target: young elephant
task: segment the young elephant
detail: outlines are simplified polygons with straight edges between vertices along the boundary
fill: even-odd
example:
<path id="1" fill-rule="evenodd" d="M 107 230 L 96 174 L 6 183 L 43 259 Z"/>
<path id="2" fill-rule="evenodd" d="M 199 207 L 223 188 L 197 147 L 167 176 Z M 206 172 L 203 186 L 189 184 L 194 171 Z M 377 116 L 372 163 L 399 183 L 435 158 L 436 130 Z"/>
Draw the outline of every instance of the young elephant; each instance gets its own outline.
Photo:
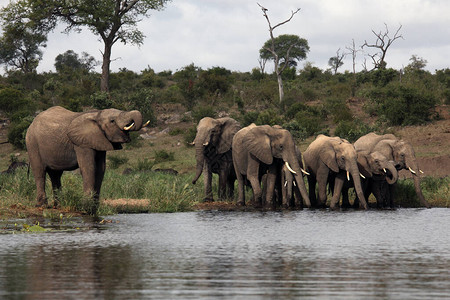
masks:
<path id="1" fill-rule="evenodd" d="M 420 170 L 416 159 L 414 150 L 410 143 L 403 140 L 399 139 L 392 134 L 379 135 L 374 133 L 370 133 L 361 137 L 354 143 L 355 147 L 358 151 L 361 150 L 372 152 L 377 151 L 384 155 L 388 160 L 393 161 L 397 170 L 405 169 L 410 171 L 413 176 L 416 194 L 423 206 L 430 208 L 429 203 L 425 200 L 420 185 L 420 174 L 422 171 Z M 391 193 L 390 196 L 392 200 L 395 188 L 395 184 L 390 186 Z M 392 202 L 390 206 L 394 206 Z"/>
<path id="2" fill-rule="evenodd" d="M 83 178 L 83 187 L 86 195 L 93 195 L 94 204 L 90 213 L 95 214 L 99 204 L 100 189 L 104 175 L 106 163 L 106 151 L 121 149 L 121 143 L 130 142 L 129 132 L 140 130 L 143 126 L 141 113 L 137 111 L 122 111 L 115 109 L 109 109 L 78 113 L 70 111 L 62 107 L 55 106 L 39 114 L 33 121 L 26 133 L 26 144 L 32 171 L 34 175 L 37 189 L 37 206 L 47 206 L 47 201 L 45 191 L 45 183 L 46 173 L 49 174 L 55 196 L 55 207 L 57 204 L 56 192 L 61 186 L 61 177 L 64 170 L 73 170 L 79 167 Z"/>
<path id="3" fill-rule="evenodd" d="M 212 173 L 219 174 L 219 187 L 218 194 L 219 198 L 232 198 L 234 191 L 234 183 L 236 179 L 232 158 L 232 153 L 231 149 L 233 136 L 241 129 L 240 124 L 233 119 L 228 117 L 216 119 L 205 117 L 198 123 L 196 136 L 193 143 L 196 150 L 196 175 L 192 182 L 194 185 L 202 173 L 204 173 L 204 181 L 205 197 L 204 201 L 213 201 L 212 186 Z"/>
<path id="4" fill-rule="evenodd" d="M 309 193 L 312 204 L 318 207 L 325 207 L 327 198 L 326 188 L 329 176 L 335 176 L 335 185 L 333 197 L 331 201 L 330 208 L 335 209 L 341 193 L 342 182 L 346 177 L 348 181 L 351 173 L 355 185 L 355 189 L 364 209 L 368 209 L 368 206 L 362 189 L 359 170 L 357 164 L 357 157 L 355 148 L 349 142 L 338 137 L 330 137 L 323 135 L 319 135 L 308 147 L 303 154 L 305 164 L 305 168 L 308 173 Z M 316 197 L 316 182 L 318 185 L 318 200 Z M 340 174 L 343 176 L 338 176 Z"/>
<path id="5" fill-rule="evenodd" d="M 377 208 L 381 208 L 385 206 L 385 201 L 390 201 L 386 198 L 387 194 L 385 190 L 386 186 L 382 188 L 377 185 L 377 182 L 384 181 L 390 186 L 396 182 L 398 178 L 398 173 L 392 161 L 388 161 L 385 156 L 378 152 L 369 153 L 365 151 L 357 151 L 357 161 L 359 170 L 363 177 L 362 184 L 365 196 L 367 200 L 371 193 L 373 193 L 377 201 Z M 354 187 L 352 180 L 344 182 L 342 190 L 342 208 L 350 207 L 348 196 L 348 189 Z M 353 206 L 355 208 L 359 207 L 359 201 L 357 197 L 355 198 Z"/>
<path id="6" fill-rule="evenodd" d="M 238 131 L 234 137 L 232 146 L 233 160 L 239 187 L 239 198 L 237 203 L 245 206 L 244 183 L 245 178 L 249 181 L 252 187 L 255 201 L 254 205 L 258 206 L 262 205 L 261 176 L 267 172 L 267 192 L 266 197 L 267 205 L 273 206 L 272 202 L 274 187 L 277 176 L 277 159 L 281 159 L 286 166 L 294 176 L 296 182 L 305 201 L 307 207 L 310 207 L 310 203 L 303 178 L 301 168 L 296 155 L 294 139 L 290 133 L 286 130 L 272 127 L 267 125 L 259 126 L 253 124 Z"/>

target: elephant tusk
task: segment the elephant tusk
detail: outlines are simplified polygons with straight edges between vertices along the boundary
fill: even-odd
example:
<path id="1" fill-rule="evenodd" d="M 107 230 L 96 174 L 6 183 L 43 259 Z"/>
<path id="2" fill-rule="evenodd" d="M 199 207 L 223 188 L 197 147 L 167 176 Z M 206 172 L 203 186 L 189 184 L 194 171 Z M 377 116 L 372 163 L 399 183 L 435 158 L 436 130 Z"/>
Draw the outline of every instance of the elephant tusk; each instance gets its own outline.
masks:
<path id="1" fill-rule="evenodd" d="M 293 180 L 293 185 L 296 186 L 296 182 L 294 181 Z"/>
<path id="2" fill-rule="evenodd" d="M 132 123 L 128 126 L 124 126 L 126 127 L 122 128 L 126 131 L 130 130 L 135 124 L 134 122 Z"/>
<path id="3" fill-rule="evenodd" d="M 302 173 L 309 176 L 311 174 L 309 173 L 303 169 L 301 168 Z"/>
<path id="4" fill-rule="evenodd" d="M 362 174 L 360 172 L 360 177 L 363 177 L 361 178 L 366 179 L 366 177 Z"/>
<path id="5" fill-rule="evenodd" d="M 416 172 L 412 169 L 410 168 L 412 167 L 408 167 L 409 170 L 412 174 L 416 175 Z"/>
<path id="6" fill-rule="evenodd" d="M 386 169 L 384 167 L 383 169 L 384 173 L 387 173 Z"/>
<path id="7" fill-rule="evenodd" d="M 422 175 L 423 174 L 425 173 L 423 171 L 419 169 L 419 171 Z"/>
<path id="8" fill-rule="evenodd" d="M 206 142 L 202 145 L 204 146 L 208 146 L 209 142 Z"/>
<path id="9" fill-rule="evenodd" d="M 188 144 L 194 146 L 195 144 L 194 140 L 193 142 L 192 142 Z"/>
<path id="10" fill-rule="evenodd" d="M 141 127 L 146 127 L 150 124 L 150 120 L 149 120 Z"/>
<path id="11" fill-rule="evenodd" d="M 288 182 L 286 181 L 285 180 L 284 187 L 286 187 Z"/>
<path id="12" fill-rule="evenodd" d="M 349 171 L 347 171 L 347 180 L 350 181 Z"/>
<path id="13" fill-rule="evenodd" d="M 286 160 L 285 164 L 289 171 L 294 174 L 297 174 L 296 171 L 293 170 L 290 166 L 288 162 Z"/>

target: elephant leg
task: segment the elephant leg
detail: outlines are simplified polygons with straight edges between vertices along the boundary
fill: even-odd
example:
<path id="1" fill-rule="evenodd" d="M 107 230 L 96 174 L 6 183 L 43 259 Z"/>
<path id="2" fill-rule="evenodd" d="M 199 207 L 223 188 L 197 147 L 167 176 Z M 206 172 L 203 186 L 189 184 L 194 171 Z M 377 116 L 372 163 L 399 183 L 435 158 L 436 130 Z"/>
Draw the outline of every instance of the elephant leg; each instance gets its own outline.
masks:
<path id="1" fill-rule="evenodd" d="M 48 204 L 46 196 L 45 187 L 46 175 L 46 171 L 42 164 L 40 158 L 30 156 L 30 164 L 34 177 L 37 191 L 36 192 L 36 207 L 44 207 Z"/>
<path id="2" fill-rule="evenodd" d="M 204 181 L 205 195 L 204 202 L 212 202 L 214 201 L 213 197 L 212 188 L 212 174 L 211 169 L 208 163 L 205 163 L 204 166 L 203 175 L 204 173 Z"/>
<path id="3" fill-rule="evenodd" d="M 338 176 L 335 179 L 333 191 L 333 195 L 330 204 L 330 209 L 336 209 L 339 207 L 337 207 L 339 203 L 340 198 L 344 182 L 344 179 L 343 179 Z M 347 201 L 348 203 L 348 198 Z"/>
<path id="4" fill-rule="evenodd" d="M 236 172 L 238 184 L 238 198 L 237 205 L 242 206 L 246 205 L 245 204 L 245 184 L 243 175 Z"/>
<path id="5" fill-rule="evenodd" d="M 344 186 L 342 189 L 342 208 L 348 208 L 350 207 L 349 196 L 348 197 L 349 190 L 347 186 Z"/>
<path id="6" fill-rule="evenodd" d="M 54 203 L 53 207 L 55 208 L 58 207 L 59 203 L 59 200 L 58 195 L 61 188 L 61 177 L 63 173 L 63 171 L 61 170 L 50 170 L 49 168 L 48 173 L 51 180 L 53 192 L 54 199 Z"/>
<path id="7" fill-rule="evenodd" d="M 234 197 L 234 184 L 236 179 L 234 170 L 232 169 L 227 171 L 227 182 L 226 184 L 227 188 L 226 195 L 227 199 L 233 199 Z"/>
<path id="8" fill-rule="evenodd" d="M 276 172 L 271 172 L 274 170 L 270 170 L 266 175 L 266 200 L 265 204 L 267 208 L 275 208 L 274 194 L 275 190 Z"/>
<path id="9" fill-rule="evenodd" d="M 83 190 L 85 195 L 93 200 L 93 204 L 88 208 L 86 210 L 91 214 L 95 214 L 98 207 L 98 201 L 99 197 L 98 193 L 99 191 L 98 184 L 96 184 L 96 171 L 97 165 L 96 160 L 96 151 L 92 149 L 86 148 L 75 147 L 77 158 L 78 163 L 81 173 L 83 180 Z M 101 180 L 99 184 L 101 185 Z"/>
<path id="10" fill-rule="evenodd" d="M 326 180 L 318 180 L 318 190 L 319 198 L 318 196 L 317 206 L 322 208 L 325 207 L 326 207 L 327 195 L 327 178 L 324 179 Z"/>
<path id="11" fill-rule="evenodd" d="M 375 180 L 372 182 L 372 186 L 371 189 L 376 199 L 377 203 L 377 207 L 378 209 L 382 209 L 384 206 L 384 197 L 382 191 L 382 182 L 379 180 Z"/>
<path id="12" fill-rule="evenodd" d="M 308 176 L 309 197 L 310 198 L 311 206 L 311 207 L 315 207 L 317 206 L 316 189 L 316 179 L 312 176 Z"/>
<path id="13" fill-rule="evenodd" d="M 393 183 L 395 184 L 390 184 L 388 188 L 389 194 L 388 203 L 390 207 L 390 208 L 394 208 L 394 197 L 397 183 Z"/>
<path id="14" fill-rule="evenodd" d="M 95 162 L 96 160 L 95 178 L 95 182 L 94 186 L 96 205 L 98 206 L 99 197 L 106 167 L 106 152 L 101 151 L 103 152 L 97 152 L 96 155 Z"/>

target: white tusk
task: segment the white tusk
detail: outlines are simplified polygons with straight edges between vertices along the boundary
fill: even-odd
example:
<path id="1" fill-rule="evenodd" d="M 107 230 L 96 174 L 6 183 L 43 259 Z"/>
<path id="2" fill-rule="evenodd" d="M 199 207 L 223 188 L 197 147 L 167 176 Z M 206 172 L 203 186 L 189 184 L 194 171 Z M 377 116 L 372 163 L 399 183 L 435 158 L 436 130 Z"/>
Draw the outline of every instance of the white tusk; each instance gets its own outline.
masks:
<path id="1" fill-rule="evenodd" d="M 286 187 L 288 182 L 286 181 L 285 180 L 284 187 Z"/>
<path id="2" fill-rule="evenodd" d="M 348 170 L 347 173 L 347 180 L 350 181 L 349 172 Z"/>
<path id="3" fill-rule="evenodd" d="M 293 170 L 290 166 L 288 162 L 286 160 L 285 164 L 289 171 L 294 174 L 297 174 L 296 171 Z"/>
<path id="4" fill-rule="evenodd" d="M 423 171 L 419 169 L 420 173 L 423 174 L 425 173 Z"/>
<path id="5" fill-rule="evenodd" d="M 208 142 L 206 142 L 202 145 L 205 146 L 206 146 L 210 143 Z"/>
<path id="6" fill-rule="evenodd" d="M 416 175 L 416 172 L 415 171 L 411 169 L 411 167 L 408 168 L 412 174 Z"/>
<path id="7" fill-rule="evenodd" d="M 387 173 L 386 169 L 384 167 L 383 169 L 384 173 Z"/>
<path id="8" fill-rule="evenodd" d="M 294 181 L 293 180 L 293 185 L 296 186 L 296 182 Z"/>
<path id="9" fill-rule="evenodd" d="M 126 131 L 130 130 L 135 124 L 134 122 L 128 126 L 125 126 L 123 129 Z"/>
<path id="10" fill-rule="evenodd" d="M 146 127 L 150 124 L 150 120 L 149 120 L 141 127 Z"/>
<path id="11" fill-rule="evenodd" d="M 188 144 L 194 146 L 195 144 L 194 140 L 193 142 L 192 142 Z"/>
<path id="12" fill-rule="evenodd" d="M 362 174 L 360 172 L 360 177 L 363 177 L 361 178 L 366 179 L 366 177 Z"/>
<path id="13" fill-rule="evenodd" d="M 301 168 L 302 173 L 306 175 L 310 175 L 310 173 L 309 173 L 303 169 Z"/>

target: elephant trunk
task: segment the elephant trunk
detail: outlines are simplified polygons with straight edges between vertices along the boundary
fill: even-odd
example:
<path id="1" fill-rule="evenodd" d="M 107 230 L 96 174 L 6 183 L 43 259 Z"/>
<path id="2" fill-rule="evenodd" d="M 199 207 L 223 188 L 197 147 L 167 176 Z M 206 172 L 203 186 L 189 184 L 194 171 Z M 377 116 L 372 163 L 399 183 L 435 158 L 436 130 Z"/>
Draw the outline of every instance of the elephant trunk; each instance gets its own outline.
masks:
<path id="1" fill-rule="evenodd" d="M 355 160 L 355 163 L 352 163 L 349 172 L 351 173 L 354 185 L 355 190 L 359 200 L 364 209 L 368 209 L 368 205 L 364 195 L 360 179 L 360 173 Z"/>
<path id="2" fill-rule="evenodd" d="M 420 182 L 421 180 L 419 174 L 421 173 L 415 159 L 408 159 L 407 157 L 406 162 L 406 166 L 405 166 L 412 174 L 414 182 L 415 190 L 421 204 L 428 208 L 430 208 L 431 207 L 427 201 L 426 200 L 423 194 L 420 186 Z"/>
<path id="3" fill-rule="evenodd" d="M 119 127 L 126 131 L 137 131 L 141 129 L 143 124 L 143 119 L 142 115 L 139 111 L 135 110 L 127 112 L 122 112 L 121 115 L 117 121 Z"/>
<path id="4" fill-rule="evenodd" d="M 192 181 L 193 184 L 195 184 L 201 175 L 203 170 L 204 164 L 204 159 L 205 161 L 204 154 L 204 148 L 203 144 L 199 143 L 195 143 L 196 155 L 196 174 L 193 180 Z"/>
<path id="5" fill-rule="evenodd" d="M 390 177 L 389 174 L 386 174 L 386 179 L 387 183 L 391 185 L 397 182 L 398 178 L 398 172 L 394 165 L 389 164 L 386 166 L 386 170 L 387 168 L 391 175 Z"/>
<path id="6" fill-rule="evenodd" d="M 309 208 L 311 207 L 311 203 L 307 192 L 305 183 L 303 179 L 302 172 L 302 170 L 299 163 L 297 157 L 285 160 L 284 161 L 286 162 L 286 166 L 293 174 L 298 187 L 307 207 Z"/>

